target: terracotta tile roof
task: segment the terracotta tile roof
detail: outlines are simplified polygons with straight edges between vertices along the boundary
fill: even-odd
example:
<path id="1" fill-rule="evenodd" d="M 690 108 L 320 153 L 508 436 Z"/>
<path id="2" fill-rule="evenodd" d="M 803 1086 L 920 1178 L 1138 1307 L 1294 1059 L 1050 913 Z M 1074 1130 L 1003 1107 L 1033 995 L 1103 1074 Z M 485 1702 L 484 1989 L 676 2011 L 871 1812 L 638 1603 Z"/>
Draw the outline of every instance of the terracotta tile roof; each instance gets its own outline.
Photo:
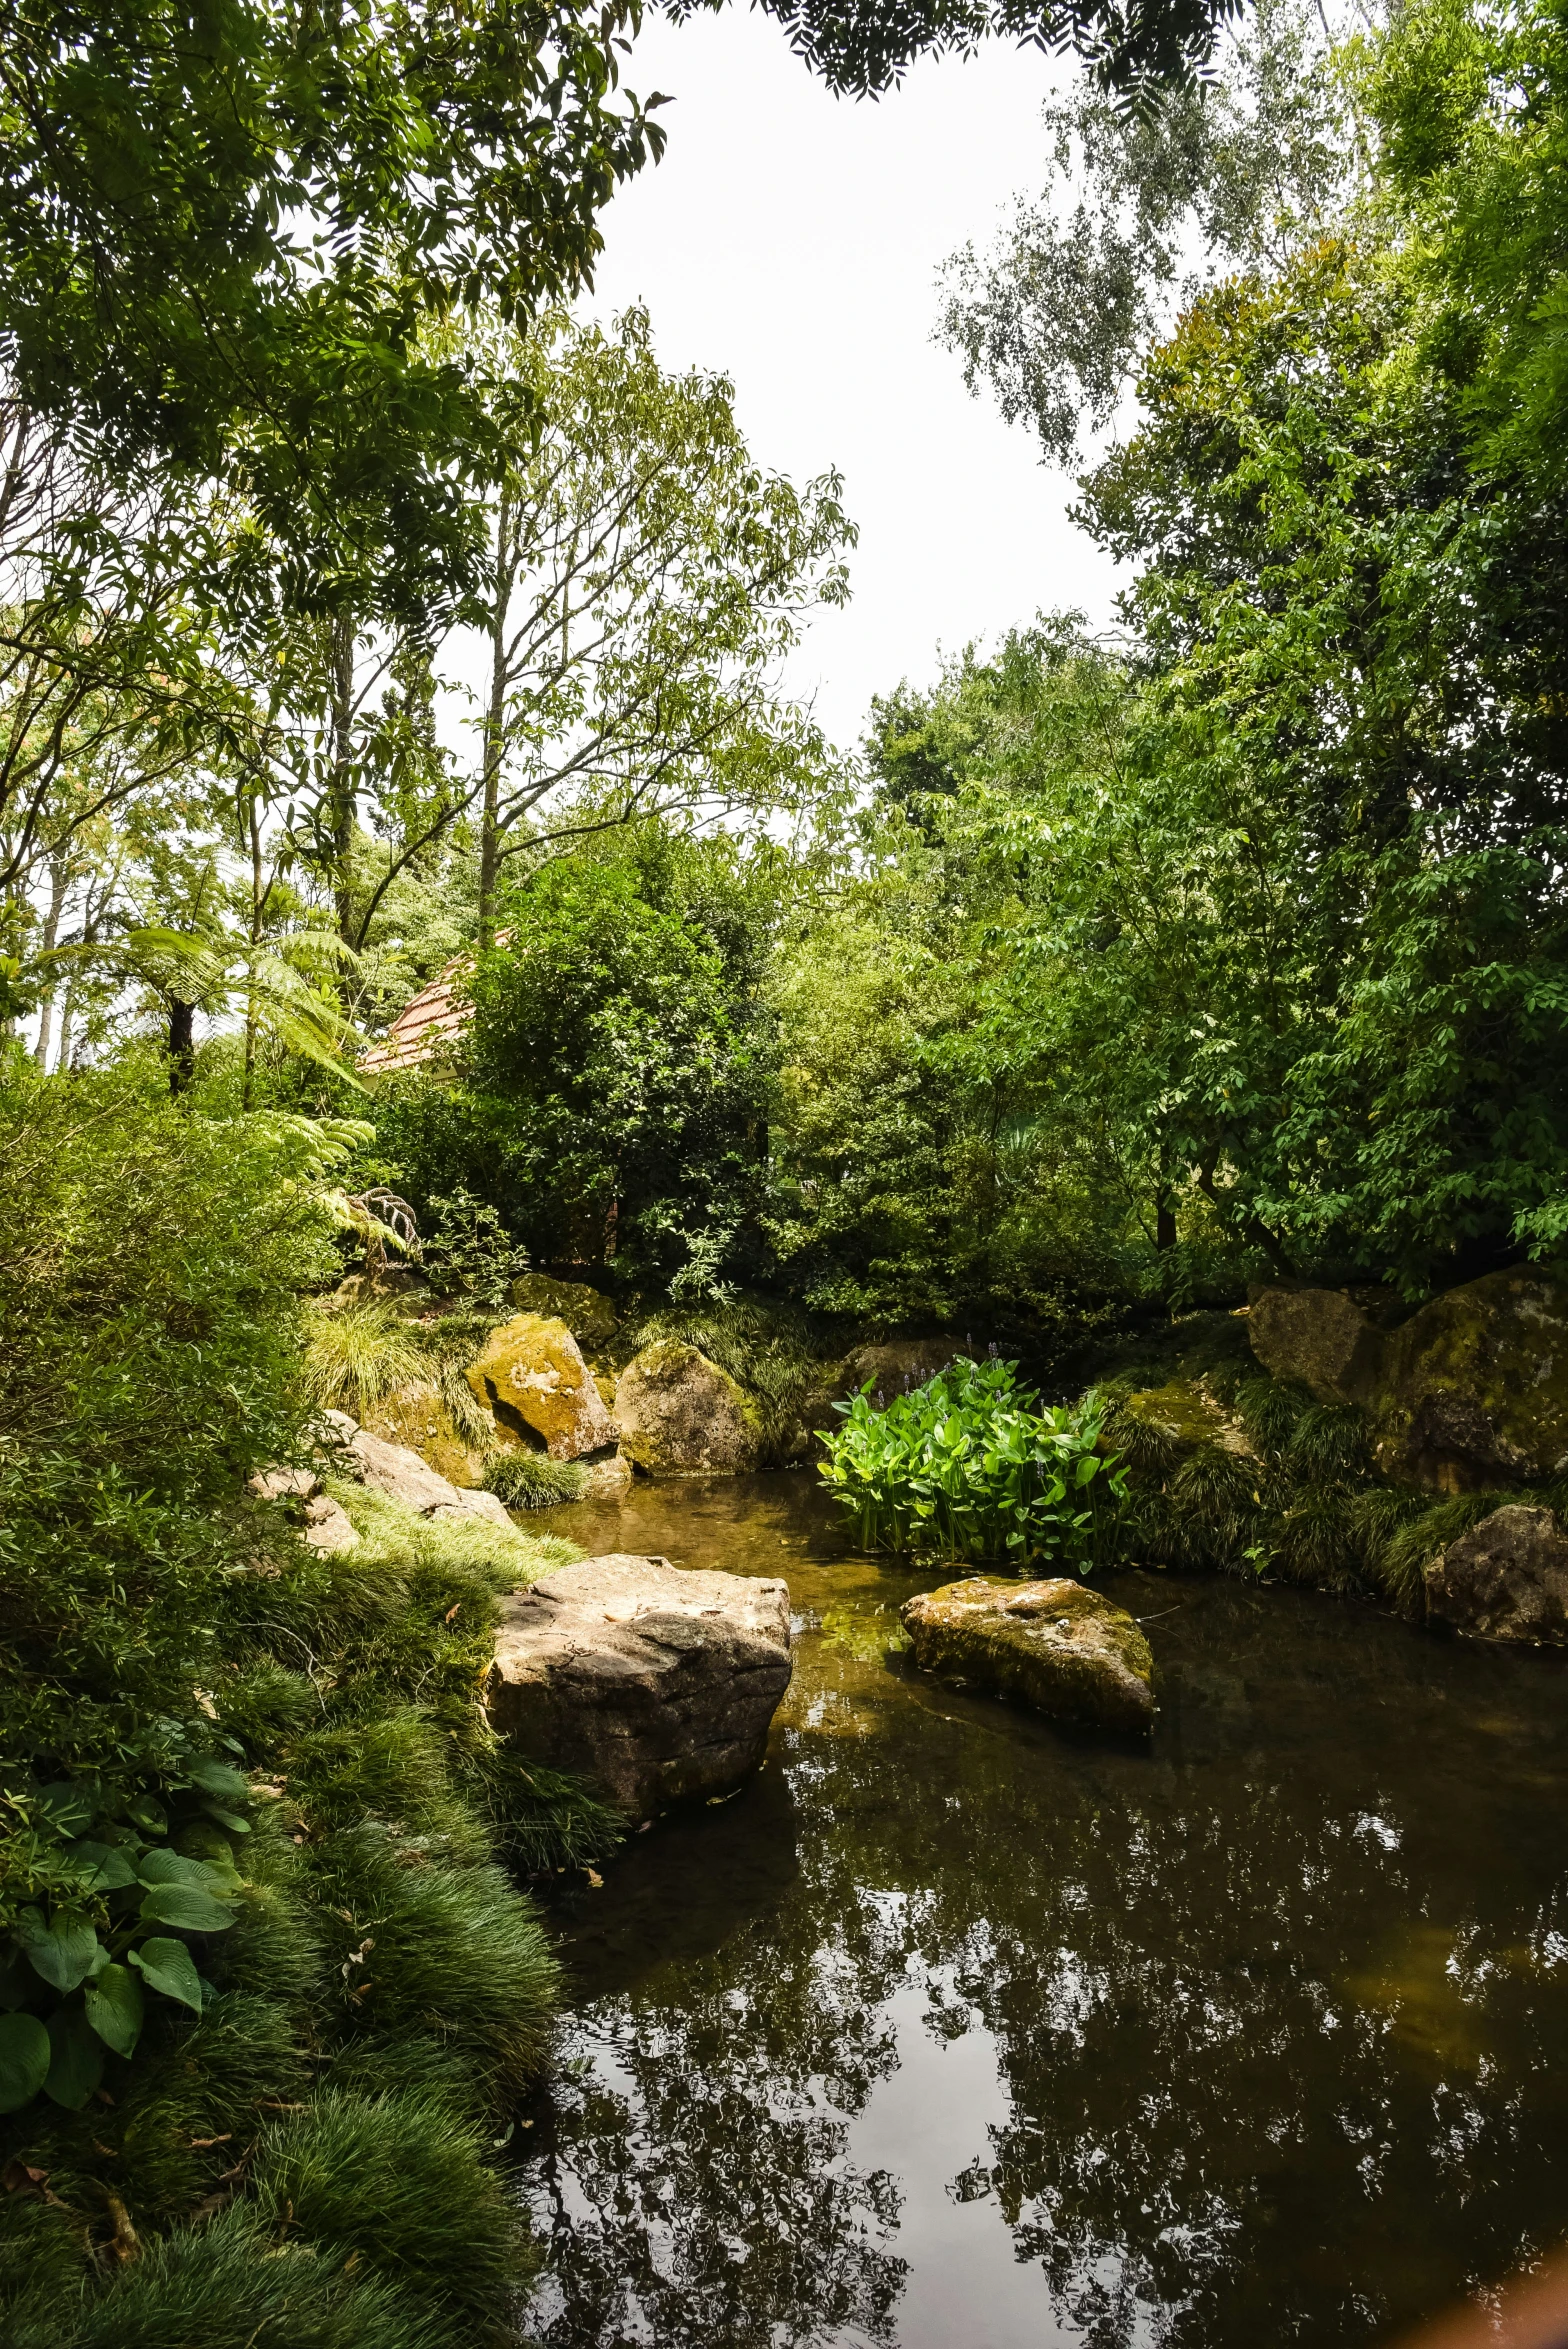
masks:
<path id="1" fill-rule="evenodd" d="M 458 984 L 472 970 L 474 957 L 471 951 L 457 956 L 403 1008 L 390 1024 L 384 1042 L 368 1051 L 358 1064 L 358 1074 L 391 1073 L 446 1058 L 465 1033 L 471 1014 L 471 1006 L 455 996 Z M 513 934 L 510 930 L 496 934 L 494 944 L 499 948 L 509 944 Z"/>

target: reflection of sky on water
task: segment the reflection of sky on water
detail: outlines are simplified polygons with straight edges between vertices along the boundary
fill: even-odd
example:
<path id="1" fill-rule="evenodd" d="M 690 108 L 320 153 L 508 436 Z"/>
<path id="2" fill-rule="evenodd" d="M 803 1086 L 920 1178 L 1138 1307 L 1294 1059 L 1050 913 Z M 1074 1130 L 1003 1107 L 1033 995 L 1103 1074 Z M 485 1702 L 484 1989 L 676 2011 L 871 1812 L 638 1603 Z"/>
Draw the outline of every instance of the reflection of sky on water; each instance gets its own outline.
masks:
<path id="1" fill-rule="evenodd" d="M 1367 1612 L 1286 1592 L 1127 1575 L 1116 1593 L 1156 1624 L 1163 1714 L 1149 1753 L 1066 1739 L 1029 1717 L 922 1681 L 897 1649 L 897 1604 L 917 1579 L 846 1556 L 799 1478 L 637 1489 L 624 1509 L 562 1514 L 586 1547 L 660 1550 L 682 1562 L 788 1574 L 800 1629 L 797 1671 L 764 1774 L 732 1804 L 663 1822 L 562 1908 L 563 1941 L 578 1983 L 558 2080 L 536 2111 L 524 2184 L 553 2258 L 527 2324 L 546 2349 L 1053 2349 L 1254 2349 L 1257 2342 L 1364 2343 L 1568 2234 L 1568 1911 L 1556 1828 L 1568 1763 L 1564 1659 L 1446 1646 Z"/>

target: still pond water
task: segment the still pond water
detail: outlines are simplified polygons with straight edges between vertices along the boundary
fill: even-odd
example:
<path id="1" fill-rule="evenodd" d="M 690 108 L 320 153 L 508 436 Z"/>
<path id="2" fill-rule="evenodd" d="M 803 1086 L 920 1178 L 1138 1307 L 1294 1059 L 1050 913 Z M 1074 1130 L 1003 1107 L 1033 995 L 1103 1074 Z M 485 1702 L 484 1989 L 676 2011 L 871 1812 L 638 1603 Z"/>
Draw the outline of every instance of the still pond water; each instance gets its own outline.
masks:
<path id="1" fill-rule="evenodd" d="M 637 1486 L 622 1504 L 561 1510 L 548 1522 L 590 1551 L 628 1549 L 789 1580 L 797 1634 L 795 1675 L 762 1774 L 729 1802 L 658 1822 L 556 1911 L 572 1991 L 554 2079 L 529 2116 L 522 2180 L 551 2261 L 527 2324 L 546 2349 L 1129 2349 L 1373 2343 L 1568 2235 L 1568 1659 L 1439 1642 L 1370 1611 L 1291 1591 L 1129 1571 L 1104 1586 L 1146 1622 L 1159 1667 L 1160 1722 L 1146 1753 L 1062 1734 L 1027 1714 L 948 1690 L 914 1672 L 900 1644 L 899 1603 L 936 1580 L 851 1555 L 808 1476 Z"/>

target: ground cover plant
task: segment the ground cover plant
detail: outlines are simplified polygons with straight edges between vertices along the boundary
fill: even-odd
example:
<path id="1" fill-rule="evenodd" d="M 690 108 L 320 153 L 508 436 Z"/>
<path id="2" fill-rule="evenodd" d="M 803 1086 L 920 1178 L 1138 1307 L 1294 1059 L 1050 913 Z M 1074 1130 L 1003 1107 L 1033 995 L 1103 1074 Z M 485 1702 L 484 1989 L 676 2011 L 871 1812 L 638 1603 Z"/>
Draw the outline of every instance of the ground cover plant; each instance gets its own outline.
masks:
<path id="1" fill-rule="evenodd" d="M 541 2060 L 556 1973 L 540 1924 L 504 1859 L 538 1870 L 603 1853 L 616 1825 L 586 1793 L 495 1749 L 476 1701 L 498 1592 L 571 1552 L 484 1524 L 435 1526 L 349 1482 L 333 1486 L 360 1539 L 336 1556 L 306 1548 L 290 1502 L 248 1493 L 249 1474 L 305 1453 L 299 1288 L 337 1263 L 320 1192 L 338 1141 L 300 1120 L 215 1120 L 169 1098 L 161 1067 L 131 1062 L 68 1086 L 10 1064 L 0 1095 L 8 1184 L 0 1211 L 0 1570 L 5 1632 L 0 1688 L 0 2175 L 0 2332 L 29 2349 L 114 2341 L 427 2346 L 498 2338 L 531 2256 L 490 2156 L 508 2101 Z"/>
<path id="2" fill-rule="evenodd" d="M 1047 1573 L 1087 1573 L 1114 1554 L 1126 1475 L 1115 1453 L 1101 1447 L 1101 1412 L 1093 1395 L 1077 1406 L 1050 1406 L 1017 1384 L 1015 1363 L 960 1361 L 925 1384 L 887 1400 L 873 1399 L 871 1382 L 837 1409 L 840 1424 L 822 1435 L 828 1454 L 820 1469 L 824 1482 L 846 1513 L 863 1547 Z"/>

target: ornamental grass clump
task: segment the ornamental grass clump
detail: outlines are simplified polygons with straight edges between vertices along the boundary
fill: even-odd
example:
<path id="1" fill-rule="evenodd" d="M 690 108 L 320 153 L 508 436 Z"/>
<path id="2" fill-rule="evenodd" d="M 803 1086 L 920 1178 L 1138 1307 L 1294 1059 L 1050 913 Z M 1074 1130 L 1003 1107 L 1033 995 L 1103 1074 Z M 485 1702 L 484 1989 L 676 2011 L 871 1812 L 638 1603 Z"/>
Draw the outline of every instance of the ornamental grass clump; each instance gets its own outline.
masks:
<path id="1" fill-rule="evenodd" d="M 862 1547 L 1050 1573 L 1085 1574 L 1110 1555 L 1125 1488 L 1125 1472 L 1116 1454 L 1101 1449 L 1101 1415 L 1093 1396 L 1076 1406 L 1050 1407 L 1016 1383 L 1016 1363 L 959 1361 L 930 1381 L 880 1408 L 869 1385 L 838 1409 L 842 1424 L 822 1437 L 829 1451 L 820 1473 L 848 1516 Z"/>

